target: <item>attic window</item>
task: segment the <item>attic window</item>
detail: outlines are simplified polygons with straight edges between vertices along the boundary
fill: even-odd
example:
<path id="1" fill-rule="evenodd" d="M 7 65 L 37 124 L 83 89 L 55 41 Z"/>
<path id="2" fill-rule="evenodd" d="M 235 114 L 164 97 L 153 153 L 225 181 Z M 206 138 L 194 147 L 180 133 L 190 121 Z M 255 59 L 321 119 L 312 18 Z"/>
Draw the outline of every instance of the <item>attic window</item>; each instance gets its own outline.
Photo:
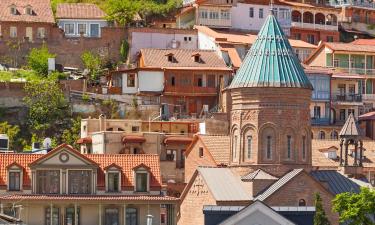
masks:
<path id="1" fill-rule="evenodd" d="M 17 10 L 15 5 L 11 5 L 10 8 L 10 14 L 15 15 L 17 15 Z"/>
<path id="2" fill-rule="evenodd" d="M 174 59 L 174 54 L 172 53 L 170 53 L 166 55 L 167 57 L 168 62 L 176 62 L 175 57 Z"/>
<path id="3" fill-rule="evenodd" d="M 200 63 L 201 61 L 201 55 L 198 53 L 194 54 L 192 56 L 194 60 L 194 62 L 196 62 Z"/>
<path id="4" fill-rule="evenodd" d="M 31 6 L 27 6 L 25 9 L 25 14 L 29 15 L 33 15 L 33 11 Z"/>

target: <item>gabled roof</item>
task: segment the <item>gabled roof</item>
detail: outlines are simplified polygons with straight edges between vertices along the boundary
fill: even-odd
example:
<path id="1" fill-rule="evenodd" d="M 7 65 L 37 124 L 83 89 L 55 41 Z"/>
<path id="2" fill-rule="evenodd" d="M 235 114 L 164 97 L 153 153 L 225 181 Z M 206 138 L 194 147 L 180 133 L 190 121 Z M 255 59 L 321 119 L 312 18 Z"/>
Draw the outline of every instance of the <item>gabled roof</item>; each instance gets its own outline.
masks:
<path id="1" fill-rule="evenodd" d="M 260 87 L 278 87 L 301 88 L 312 89 L 312 86 L 290 44 L 279 23 L 273 14 L 269 15 L 259 33 L 256 41 L 252 46 L 232 82 L 229 88 Z"/>
<path id="2" fill-rule="evenodd" d="M 303 169 L 294 169 L 286 174 L 274 183 L 269 187 L 262 193 L 255 198 L 257 200 L 263 201 L 265 200 L 274 193 L 276 192 L 286 184 L 298 175 L 303 172 Z"/>
<path id="3" fill-rule="evenodd" d="M 362 45 L 370 45 L 374 46 L 375 44 L 375 38 L 371 39 L 357 39 L 350 43 L 353 43 L 351 44 Z"/>
<path id="4" fill-rule="evenodd" d="M 248 193 L 242 185 L 241 181 L 238 177 L 233 174 L 229 168 L 210 168 L 198 167 L 197 169 L 203 178 L 216 201 L 248 201 L 252 200 L 252 196 Z"/>
<path id="5" fill-rule="evenodd" d="M 93 19 L 104 20 L 106 16 L 106 15 L 97 5 L 88 3 L 61 3 L 57 5 L 56 14 L 56 18 L 59 19 Z"/>
<path id="6" fill-rule="evenodd" d="M 231 69 L 227 67 L 223 59 L 220 58 L 215 51 L 207 50 L 180 49 L 179 49 L 141 49 L 140 54 L 144 64 L 142 67 L 145 68 L 169 69 L 173 69 L 206 70 L 216 70 L 231 71 Z M 200 62 L 195 62 L 193 57 L 191 56 L 196 53 L 200 53 Z M 173 54 L 174 59 L 172 62 L 168 61 L 167 54 Z"/>
<path id="7" fill-rule="evenodd" d="M 241 177 L 241 180 L 244 181 L 261 180 L 277 180 L 278 178 L 273 176 L 270 174 L 266 172 L 261 169 L 259 169 L 257 170 L 252 172 L 248 174 Z"/>
<path id="8" fill-rule="evenodd" d="M 346 121 L 339 134 L 340 137 L 356 137 L 361 136 L 360 131 L 360 130 L 356 121 L 353 114 L 351 113 Z"/>
<path id="9" fill-rule="evenodd" d="M 0 21 L 5 22 L 25 22 L 48 23 L 54 23 L 55 21 L 53 15 L 52 8 L 51 10 L 50 0 L 0 0 Z M 34 15 L 27 15 L 24 8 L 31 6 Z M 17 11 L 17 15 L 10 14 L 10 6 L 16 7 Z"/>

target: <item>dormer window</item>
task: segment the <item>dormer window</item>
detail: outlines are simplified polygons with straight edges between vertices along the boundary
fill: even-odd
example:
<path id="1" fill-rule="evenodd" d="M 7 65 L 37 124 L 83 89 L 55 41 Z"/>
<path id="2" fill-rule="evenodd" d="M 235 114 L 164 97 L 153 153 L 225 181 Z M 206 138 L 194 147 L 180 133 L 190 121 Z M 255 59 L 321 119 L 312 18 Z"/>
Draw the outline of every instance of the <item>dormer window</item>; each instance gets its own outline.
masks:
<path id="1" fill-rule="evenodd" d="M 22 167 L 15 163 L 14 163 L 8 166 L 8 191 L 20 191 L 22 188 L 22 179 L 23 175 L 22 171 Z"/>
<path id="2" fill-rule="evenodd" d="M 148 167 L 142 164 L 134 169 L 135 179 L 135 192 L 148 192 L 149 190 L 149 179 L 150 181 L 149 175 L 150 177 L 149 169 Z"/>
<path id="3" fill-rule="evenodd" d="M 172 63 L 176 62 L 176 60 L 173 53 L 170 53 L 166 55 L 168 62 L 172 62 Z"/>
<path id="4" fill-rule="evenodd" d="M 10 8 L 10 14 L 15 15 L 17 15 L 17 10 L 15 5 L 11 5 Z"/>
<path id="5" fill-rule="evenodd" d="M 33 11 L 31 6 L 27 6 L 25 9 L 25 14 L 29 15 L 33 15 Z"/>
<path id="6" fill-rule="evenodd" d="M 194 62 L 200 63 L 201 61 L 201 55 L 198 53 L 192 55 Z"/>
<path id="7" fill-rule="evenodd" d="M 109 192 L 121 192 L 121 172 L 122 168 L 115 164 L 112 164 L 104 168 L 106 175 L 106 191 Z"/>

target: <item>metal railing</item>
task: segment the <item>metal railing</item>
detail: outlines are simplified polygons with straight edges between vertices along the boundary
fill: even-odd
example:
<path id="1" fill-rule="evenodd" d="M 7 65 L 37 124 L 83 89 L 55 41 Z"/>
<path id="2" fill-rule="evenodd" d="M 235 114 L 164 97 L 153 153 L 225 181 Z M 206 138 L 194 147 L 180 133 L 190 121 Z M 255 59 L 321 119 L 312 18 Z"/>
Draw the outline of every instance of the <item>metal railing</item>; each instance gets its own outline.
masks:
<path id="1" fill-rule="evenodd" d="M 356 68 L 347 68 L 337 67 L 336 70 L 342 72 L 348 73 L 351 74 L 368 75 L 375 75 L 375 69 Z"/>
<path id="2" fill-rule="evenodd" d="M 334 101 L 341 102 L 361 102 L 362 100 L 362 95 L 360 94 L 352 93 L 348 94 L 336 93 L 332 93 L 332 98 Z"/>
<path id="3" fill-rule="evenodd" d="M 291 23 L 292 27 L 297 27 L 313 29 L 328 30 L 338 31 L 338 25 L 319 24 L 311 23 L 297 22 L 293 22 Z"/>
<path id="4" fill-rule="evenodd" d="M 311 124 L 314 125 L 329 125 L 330 120 L 328 119 L 330 118 L 311 118 Z"/>

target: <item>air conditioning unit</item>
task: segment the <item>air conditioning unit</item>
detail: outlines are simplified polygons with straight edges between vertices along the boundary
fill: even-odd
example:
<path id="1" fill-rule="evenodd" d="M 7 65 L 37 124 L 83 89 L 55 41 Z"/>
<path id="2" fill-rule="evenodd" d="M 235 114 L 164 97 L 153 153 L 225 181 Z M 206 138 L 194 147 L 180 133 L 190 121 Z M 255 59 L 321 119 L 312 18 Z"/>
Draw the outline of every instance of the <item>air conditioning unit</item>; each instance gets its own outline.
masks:
<path id="1" fill-rule="evenodd" d="M 38 142 L 33 142 L 32 145 L 32 149 L 35 150 L 37 149 L 41 149 L 41 144 Z"/>
<path id="2" fill-rule="evenodd" d="M 5 134 L 0 134 L 0 151 L 9 151 L 9 137 Z"/>

